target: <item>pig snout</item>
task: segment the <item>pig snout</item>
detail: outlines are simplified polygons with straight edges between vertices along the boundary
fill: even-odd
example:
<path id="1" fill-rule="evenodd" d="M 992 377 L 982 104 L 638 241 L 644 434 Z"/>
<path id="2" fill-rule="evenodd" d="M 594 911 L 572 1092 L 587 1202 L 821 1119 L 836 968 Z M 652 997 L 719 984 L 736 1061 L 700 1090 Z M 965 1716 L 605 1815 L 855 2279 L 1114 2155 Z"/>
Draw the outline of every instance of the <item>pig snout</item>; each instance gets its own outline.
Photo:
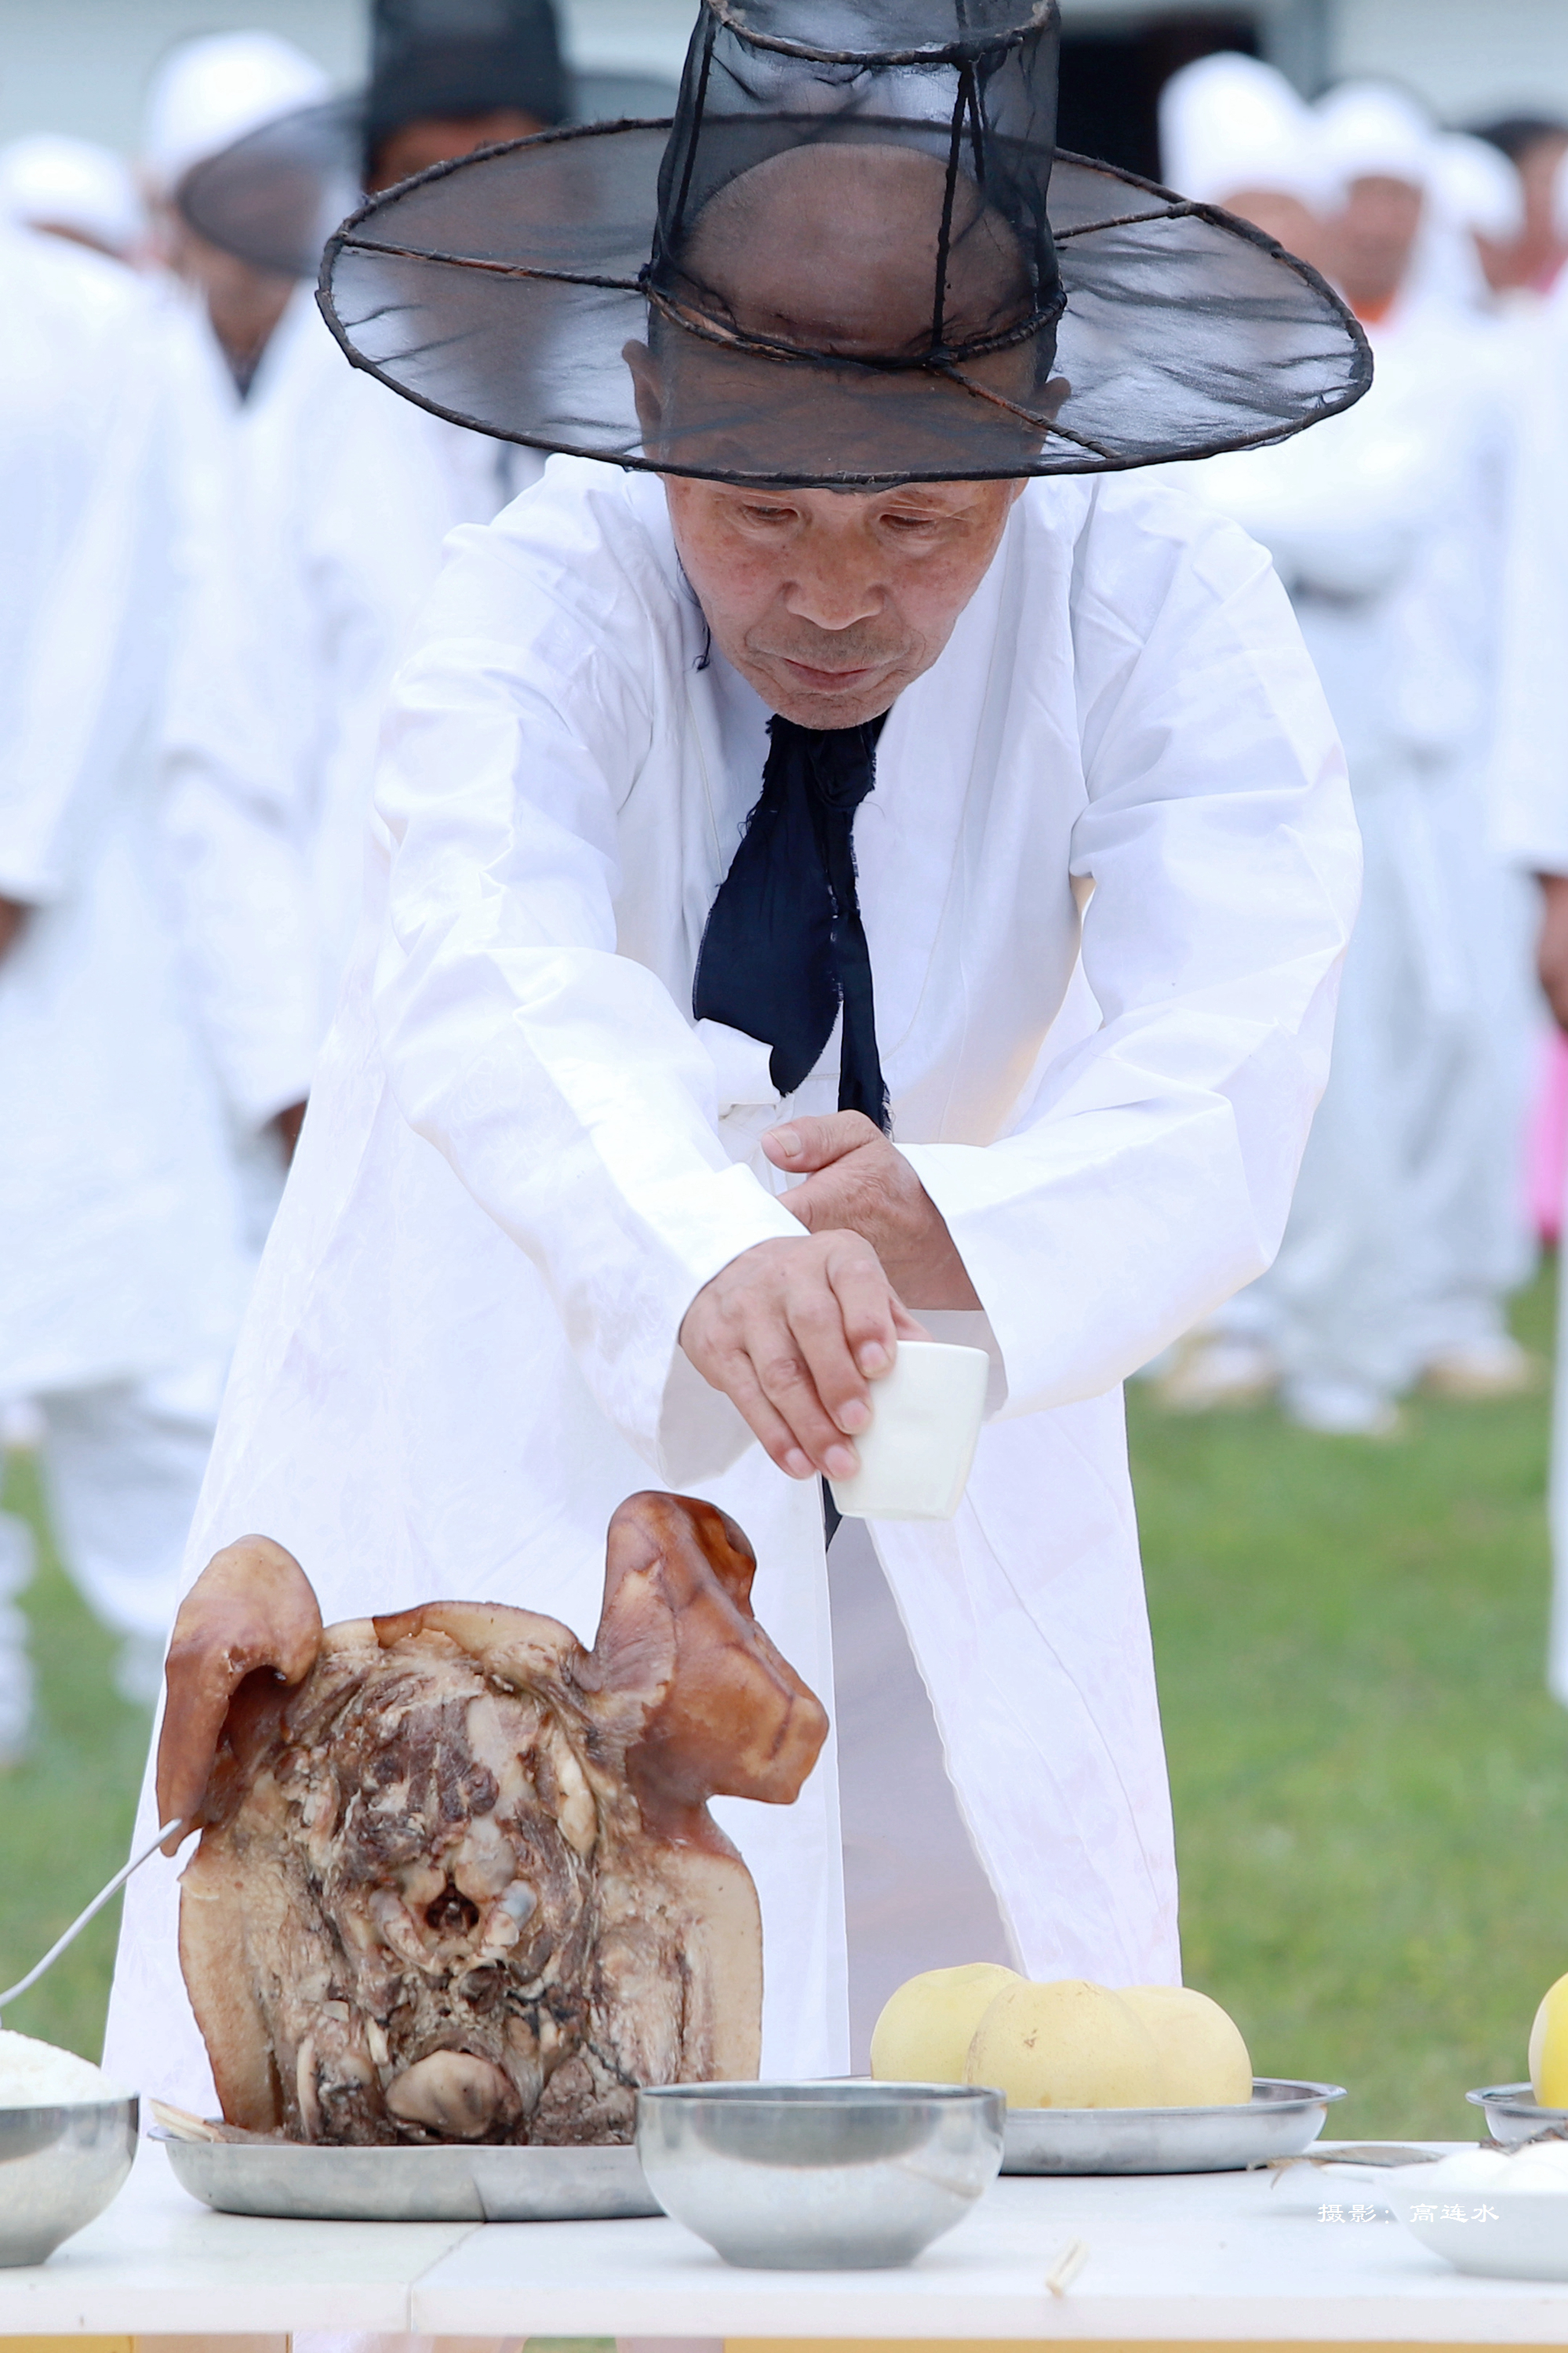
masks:
<path id="1" fill-rule="evenodd" d="M 386 2093 L 387 2106 L 397 2117 L 450 2137 L 473 2141 L 499 2124 L 513 2120 L 520 2109 L 516 2093 L 507 2076 L 489 2061 L 466 2052 L 443 2051 L 433 2052 L 413 2063 L 394 2080 Z"/>

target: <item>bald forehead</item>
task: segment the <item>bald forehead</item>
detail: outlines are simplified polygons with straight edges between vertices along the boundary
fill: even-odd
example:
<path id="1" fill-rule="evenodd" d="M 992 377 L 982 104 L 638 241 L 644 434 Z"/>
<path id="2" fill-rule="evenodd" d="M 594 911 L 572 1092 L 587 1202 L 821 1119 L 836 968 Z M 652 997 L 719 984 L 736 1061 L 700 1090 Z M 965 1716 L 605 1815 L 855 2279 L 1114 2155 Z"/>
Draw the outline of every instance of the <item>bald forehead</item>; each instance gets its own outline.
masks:
<path id="1" fill-rule="evenodd" d="M 917 149 L 888 143 L 818 142 L 786 151 L 738 175 L 711 198 L 694 224 L 681 264 L 685 276 L 720 301 L 742 331 L 855 355 L 918 353 L 930 341 L 948 176 L 941 162 Z M 967 176 L 955 179 L 948 231 L 943 324 L 948 340 L 985 333 L 1012 323 L 1028 308 L 1029 282 L 1015 235 Z"/>

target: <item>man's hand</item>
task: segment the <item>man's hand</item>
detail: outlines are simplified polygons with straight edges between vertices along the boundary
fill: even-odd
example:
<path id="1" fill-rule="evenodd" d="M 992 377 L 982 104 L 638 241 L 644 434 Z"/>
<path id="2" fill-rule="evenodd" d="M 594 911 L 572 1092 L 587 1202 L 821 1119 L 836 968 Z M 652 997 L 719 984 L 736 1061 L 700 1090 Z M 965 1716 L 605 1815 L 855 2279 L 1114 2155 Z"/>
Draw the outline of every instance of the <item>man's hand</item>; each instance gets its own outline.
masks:
<path id="1" fill-rule="evenodd" d="M 867 1240 L 901 1299 L 916 1309 L 975 1310 L 981 1304 L 943 1218 L 909 1164 L 867 1117 L 856 1112 L 842 1112 L 829 1116 L 799 1118 L 762 1137 L 763 1148 L 776 1167 L 808 1177 L 781 1197 L 783 1206 L 812 1233 L 845 1229 Z"/>
<path id="2" fill-rule="evenodd" d="M 679 1337 L 683 1352 L 710 1385 L 730 1397 L 777 1465 L 793 1478 L 853 1476 L 859 1461 L 848 1440 L 869 1421 L 869 1382 L 891 1369 L 899 1339 L 928 1336 L 904 1308 L 870 1245 L 855 1234 L 839 1231 L 767 1241 L 739 1254 L 698 1293 L 683 1321 Z"/>
<path id="3" fill-rule="evenodd" d="M 0 960 L 3 960 L 14 944 L 30 911 L 28 904 L 0 896 Z"/>
<path id="4" fill-rule="evenodd" d="M 1568 876 L 1543 874 L 1538 876 L 1542 896 L 1542 923 L 1537 944 L 1537 967 L 1541 984 L 1558 1028 L 1568 1033 Z"/>

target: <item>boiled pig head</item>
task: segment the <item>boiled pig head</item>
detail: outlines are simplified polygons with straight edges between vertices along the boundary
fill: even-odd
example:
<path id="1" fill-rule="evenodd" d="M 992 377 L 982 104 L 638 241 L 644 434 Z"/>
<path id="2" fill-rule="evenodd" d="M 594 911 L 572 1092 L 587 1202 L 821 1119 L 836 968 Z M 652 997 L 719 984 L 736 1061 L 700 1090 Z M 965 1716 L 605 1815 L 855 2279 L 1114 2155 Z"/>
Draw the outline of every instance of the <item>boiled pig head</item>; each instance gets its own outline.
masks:
<path id="1" fill-rule="evenodd" d="M 361 2145 L 450 2139 L 587 2145 L 630 2138 L 638 2086 L 756 2075 L 763 1977 L 759 1910 L 749 1873 L 706 1810 L 713 1794 L 792 1802 L 826 1737 L 824 1709 L 772 1646 L 749 1608 L 755 1556 L 736 1523 L 705 1502 L 650 1492 L 629 1498 L 610 1522 L 602 1619 L 591 1651 L 554 1619 L 499 1605 L 450 1601 L 325 1628 L 303 1569 L 280 1546 L 251 1536 L 218 1554 L 192 1589 L 175 1620 L 158 1760 L 160 1818 L 202 1832 L 181 1883 L 181 1964 L 228 2125 L 306 2140 Z"/>

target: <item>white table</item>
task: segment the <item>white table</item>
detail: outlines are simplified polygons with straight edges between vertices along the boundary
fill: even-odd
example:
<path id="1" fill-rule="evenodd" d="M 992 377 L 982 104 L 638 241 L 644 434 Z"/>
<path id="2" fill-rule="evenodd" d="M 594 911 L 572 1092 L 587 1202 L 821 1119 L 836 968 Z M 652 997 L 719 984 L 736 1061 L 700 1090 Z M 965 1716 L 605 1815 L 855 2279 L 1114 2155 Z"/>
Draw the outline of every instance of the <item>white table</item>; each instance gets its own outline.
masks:
<path id="1" fill-rule="evenodd" d="M 1568 2343 L 1568 2287 L 1469 2278 L 1454 2271 L 1393 2221 L 1349 2218 L 1382 2203 L 1379 2175 L 1357 2168 L 1135 2179 L 1001 2179 L 963 2224 L 906 2270 L 856 2274 L 781 2274 L 732 2270 L 677 2224 L 666 2221 L 527 2225 L 357 2225 L 254 2221 L 207 2213 L 175 2186 L 160 2148 L 144 2146 L 128 2189 L 105 2215 L 37 2269 L 0 2271 L 0 2337 L 360 2331 L 506 2338 L 542 2337 L 1088 2341 L 1545 2346 Z M 1086 2242 L 1089 2259 L 1065 2296 L 1048 2293 L 1045 2275 L 1075 2238 Z"/>

